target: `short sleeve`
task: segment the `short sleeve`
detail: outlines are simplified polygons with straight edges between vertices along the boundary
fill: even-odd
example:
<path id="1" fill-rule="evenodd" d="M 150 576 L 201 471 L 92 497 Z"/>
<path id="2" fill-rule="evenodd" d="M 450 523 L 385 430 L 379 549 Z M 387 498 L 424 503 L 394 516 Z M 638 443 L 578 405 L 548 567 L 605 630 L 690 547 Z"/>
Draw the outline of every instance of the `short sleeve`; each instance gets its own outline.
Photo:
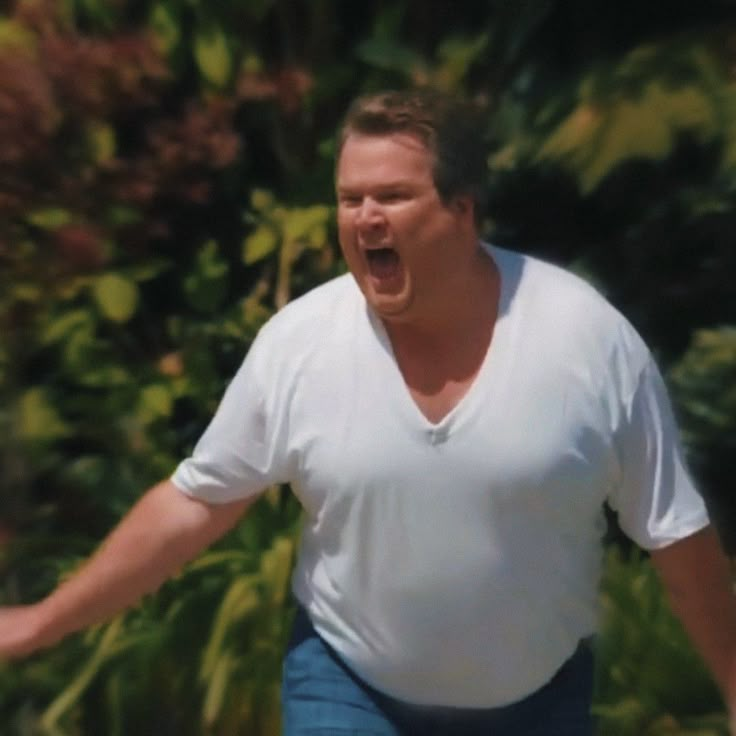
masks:
<path id="1" fill-rule="evenodd" d="M 243 499 L 257 495 L 270 485 L 288 481 L 286 442 L 288 420 L 273 398 L 279 394 L 268 364 L 273 357 L 270 353 L 264 327 L 252 345 L 242 365 L 229 385 L 211 422 L 197 443 L 191 456 L 179 464 L 171 479 L 177 487 L 187 494 L 210 503 L 223 503 Z"/>
<path id="2" fill-rule="evenodd" d="M 657 367 L 650 357 L 638 377 L 630 397 L 626 402 L 614 437 L 620 470 L 618 482 L 608 497 L 609 504 L 618 514 L 620 526 L 629 537 L 645 549 L 654 549 L 666 546 L 703 528 L 709 523 L 706 507 L 687 470 L 667 390 Z"/>

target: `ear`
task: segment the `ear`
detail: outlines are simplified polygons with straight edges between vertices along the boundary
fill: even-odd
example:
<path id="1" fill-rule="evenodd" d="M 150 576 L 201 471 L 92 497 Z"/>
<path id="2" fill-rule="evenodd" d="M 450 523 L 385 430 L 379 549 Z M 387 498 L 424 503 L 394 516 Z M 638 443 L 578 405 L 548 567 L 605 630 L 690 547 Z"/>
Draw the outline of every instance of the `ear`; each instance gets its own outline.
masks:
<path id="1" fill-rule="evenodd" d="M 467 220 L 474 223 L 475 209 L 475 204 L 471 196 L 467 195 L 456 195 L 451 199 L 449 207 L 454 214 L 460 219 L 464 221 Z"/>

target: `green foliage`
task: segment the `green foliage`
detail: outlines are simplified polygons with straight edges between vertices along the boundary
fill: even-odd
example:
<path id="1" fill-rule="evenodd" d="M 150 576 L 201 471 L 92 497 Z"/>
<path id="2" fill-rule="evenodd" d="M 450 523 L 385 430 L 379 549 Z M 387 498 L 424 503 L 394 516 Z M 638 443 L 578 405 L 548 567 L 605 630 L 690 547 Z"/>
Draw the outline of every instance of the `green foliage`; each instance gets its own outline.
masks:
<path id="1" fill-rule="evenodd" d="M 736 447 L 736 327 L 725 327 L 718 329 L 703 329 L 694 334 L 690 348 L 671 372 L 672 381 L 676 392 L 680 399 L 679 404 L 685 415 L 685 424 L 689 444 L 703 452 L 715 443 L 724 445 L 724 450 L 732 453 Z"/>
<path id="2" fill-rule="evenodd" d="M 733 80 L 734 31 L 727 2 L 606 4 L 601 0 L 463 3 L 462 8 L 432 0 L 355 5 L 332 0 L 254 1 L 147 0 L 141 4 L 98 0 L 20 0 L 0 18 L 0 422 L 5 441 L 0 449 L 0 600 L 32 600 L 44 594 L 85 556 L 146 486 L 168 474 L 197 439 L 260 325 L 291 298 L 339 271 L 332 205 L 334 130 L 348 100 L 359 91 L 417 84 L 464 92 L 488 108 L 490 235 L 495 241 L 570 263 L 589 276 L 634 321 L 668 369 L 695 469 L 725 530 L 734 514 L 722 481 L 733 477 L 734 400 L 733 295 L 736 164 L 736 86 Z M 290 615 L 283 593 L 297 527 L 297 506 L 274 490 L 243 526 L 135 610 L 21 665 L 0 667 L 0 721 L 10 736 L 38 733 L 91 734 L 165 733 L 192 734 L 276 733 L 279 665 Z M 710 687 L 663 605 L 648 567 L 612 556 L 608 567 L 598 699 L 605 734 L 723 733 Z"/>
<path id="3" fill-rule="evenodd" d="M 671 370 L 670 377 L 674 395 L 677 398 L 684 440 L 690 449 L 693 468 L 697 476 L 705 483 L 716 485 L 736 473 L 736 326 L 697 330 L 694 334 L 688 349 Z M 719 523 L 725 543 L 732 549 L 736 549 L 736 528 L 733 523 L 736 513 L 736 500 L 733 493 L 725 491 L 710 498 L 712 512 Z"/>
<path id="4" fill-rule="evenodd" d="M 637 47 L 615 66 L 607 65 L 595 69 L 580 80 L 575 108 L 558 124 L 537 154 L 540 160 L 556 160 L 573 168 L 583 193 L 590 193 L 619 165 L 632 159 L 662 160 L 671 154 L 678 138 L 686 134 L 705 144 L 719 137 L 730 143 L 727 109 L 731 105 L 727 70 L 719 65 L 718 55 L 700 39 L 695 38 Z"/>
<path id="5" fill-rule="evenodd" d="M 46 655 L 19 665 L 0 665 L 0 710 L 11 733 L 37 733 L 70 735 L 88 733 L 148 733 L 155 723 L 165 732 L 195 736 L 199 734 L 237 734 L 247 725 L 248 734 L 270 736 L 279 733 L 279 689 L 281 662 L 290 627 L 291 609 L 286 597 L 299 518 L 297 505 L 277 488 L 271 489 L 242 525 L 137 608 L 81 635 Z M 63 566 L 67 573 L 75 566 L 70 560 Z M 37 724 L 24 731 L 20 723 Z"/>
<path id="6" fill-rule="evenodd" d="M 598 736 L 728 736 L 728 726 L 718 691 L 702 662 L 692 648 L 684 631 L 669 609 L 653 568 L 637 553 L 627 557 L 614 547 L 608 553 L 601 598 L 603 624 L 596 644 L 597 668 L 594 712 L 598 720 Z"/>

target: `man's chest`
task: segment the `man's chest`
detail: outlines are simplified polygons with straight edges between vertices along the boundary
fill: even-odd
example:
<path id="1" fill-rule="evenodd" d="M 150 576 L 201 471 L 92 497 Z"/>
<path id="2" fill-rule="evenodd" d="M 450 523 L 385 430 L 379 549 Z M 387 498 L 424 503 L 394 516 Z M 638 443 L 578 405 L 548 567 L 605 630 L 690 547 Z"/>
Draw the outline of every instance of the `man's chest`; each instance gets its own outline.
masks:
<path id="1" fill-rule="evenodd" d="M 615 464 L 606 414 L 599 398 L 572 381 L 560 385 L 553 377 L 554 370 L 549 365 L 544 372 L 513 371 L 490 382 L 487 377 L 428 396 L 415 395 L 394 376 L 381 370 L 349 372 L 318 383 L 305 374 L 290 408 L 290 450 L 297 459 L 296 491 L 308 512 L 317 515 L 327 507 L 362 508 L 365 502 L 379 502 L 391 509 L 413 504 L 448 505 L 450 513 L 460 488 L 467 506 L 457 513 L 487 515 L 500 511 L 566 516 L 572 503 L 598 509 L 609 487 Z M 431 412 L 437 411 L 438 421 L 431 421 Z"/>

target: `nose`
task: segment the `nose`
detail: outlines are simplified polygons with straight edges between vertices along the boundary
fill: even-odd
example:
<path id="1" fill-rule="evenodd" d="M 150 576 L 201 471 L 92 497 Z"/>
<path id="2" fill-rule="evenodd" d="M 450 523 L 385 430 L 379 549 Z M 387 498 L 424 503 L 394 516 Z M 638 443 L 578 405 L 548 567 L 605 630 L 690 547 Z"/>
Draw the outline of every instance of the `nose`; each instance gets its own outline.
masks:
<path id="1" fill-rule="evenodd" d="M 364 197 L 356 213 L 356 217 L 355 222 L 357 227 L 374 227 L 383 223 L 384 219 L 383 211 L 379 203 L 374 199 L 370 197 Z"/>

